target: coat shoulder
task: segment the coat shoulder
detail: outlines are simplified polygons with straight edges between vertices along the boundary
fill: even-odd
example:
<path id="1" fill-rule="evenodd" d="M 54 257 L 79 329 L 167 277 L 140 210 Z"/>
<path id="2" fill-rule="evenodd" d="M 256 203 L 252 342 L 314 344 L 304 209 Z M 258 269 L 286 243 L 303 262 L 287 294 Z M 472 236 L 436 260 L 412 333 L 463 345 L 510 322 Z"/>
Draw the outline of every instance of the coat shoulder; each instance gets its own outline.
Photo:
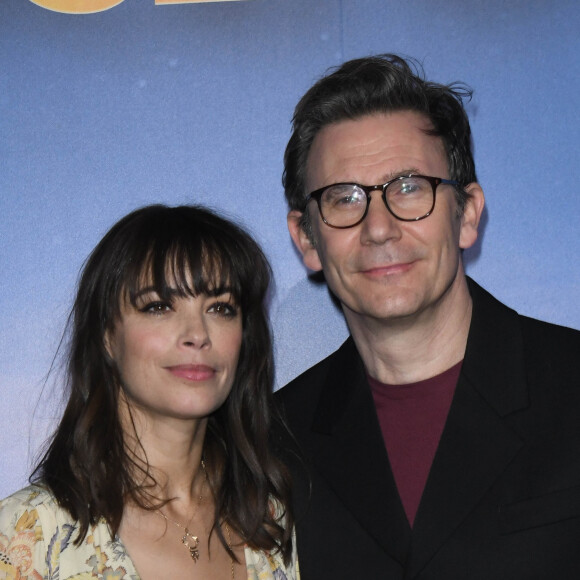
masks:
<path id="1" fill-rule="evenodd" d="M 358 356 L 353 340 L 349 337 L 341 347 L 322 360 L 305 371 L 275 393 L 275 399 L 278 406 L 288 413 L 295 409 L 299 413 L 306 407 L 312 406 L 318 400 L 319 396 L 327 381 L 330 371 Z"/>

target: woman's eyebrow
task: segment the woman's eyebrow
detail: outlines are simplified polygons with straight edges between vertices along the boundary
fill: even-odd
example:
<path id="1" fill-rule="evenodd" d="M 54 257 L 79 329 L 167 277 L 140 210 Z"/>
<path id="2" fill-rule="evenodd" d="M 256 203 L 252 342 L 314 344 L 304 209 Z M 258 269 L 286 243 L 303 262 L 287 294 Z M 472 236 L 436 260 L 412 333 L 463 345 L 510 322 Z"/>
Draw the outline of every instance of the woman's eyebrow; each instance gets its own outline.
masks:
<path id="1" fill-rule="evenodd" d="M 136 300 L 144 295 L 153 293 L 158 294 L 158 290 L 153 286 L 149 286 L 141 289 L 135 292 L 132 296 L 133 300 Z M 170 296 L 179 294 L 179 291 L 175 288 L 167 288 L 166 291 Z"/>
<path id="2" fill-rule="evenodd" d="M 211 296 L 217 297 L 218 296 L 229 293 L 233 295 L 233 287 L 231 286 L 218 286 L 220 287 L 213 288 L 209 288 L 206 293 Z"/>
<path id="3" fill-rule="evenodd" d="M 234 294 L 233 286 L 223 286 L 213 288 L 209 288 L 201 294 L 216 297 L 226 294 Z M 152 293 L 158 294 L 158 290 L 153 286 L 147 286 L 135 292 L 132 296 L 132 300 L 136 301 L 143 296 Z M 181 296 L 182 292 L 176 288 L 170 287 L 165 289 L 169 297 L 176 296 Z"/>

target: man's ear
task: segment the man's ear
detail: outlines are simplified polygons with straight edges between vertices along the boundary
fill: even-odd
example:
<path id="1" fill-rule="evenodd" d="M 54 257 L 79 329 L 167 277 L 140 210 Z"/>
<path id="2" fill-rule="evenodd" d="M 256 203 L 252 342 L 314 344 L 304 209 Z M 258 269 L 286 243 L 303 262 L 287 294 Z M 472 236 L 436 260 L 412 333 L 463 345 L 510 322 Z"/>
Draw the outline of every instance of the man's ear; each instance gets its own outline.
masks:
<path id="1" fill-rule="evenodd" d="M 478 183 L 474 182 L 466 186 L 465 191 L 470 195 L 467 199 L 461 220 L 461 225 L 459 243 L 460 249 L 466 249 L 472 246 L 478 238 L 478 229 L 485 203 L 485 199 L 483 191 Z"/>
<path id="2" fill-rule="evenodd" d="M 301 225 L 303 213 L 297 210 L 291 210 L 288 214 L 287 221 L 289 232 L 296 247 L 303 257 L 303 262 L 307 268 L 314 271 L 318 271 L 322 270 L 322 265 L 319 258 L 318 253 L 312 239 L 307 233 Z"/>

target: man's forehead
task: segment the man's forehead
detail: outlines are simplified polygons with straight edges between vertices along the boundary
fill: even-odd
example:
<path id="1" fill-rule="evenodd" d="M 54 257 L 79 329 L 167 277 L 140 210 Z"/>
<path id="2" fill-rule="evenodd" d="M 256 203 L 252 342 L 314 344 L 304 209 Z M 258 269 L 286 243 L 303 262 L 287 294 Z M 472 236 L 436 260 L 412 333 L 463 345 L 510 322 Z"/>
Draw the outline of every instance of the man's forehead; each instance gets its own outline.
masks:
<path id="1" fill-rule="evenodd" d="M 405 110 L 384 113 L 379 112 L 352 119 L 341 120 L 325 126 L 315 136 L 308 155 L 306 167 L 306 184 L 309 189 L 322 186 L 337 172 L 344 175 L 341 180 L 357 180 L 357 169 L 365 170 L 365 166 L 379 165 L 384 159 L 392 156 L 394 165 L 376 176 L 385 182 L 398 176 L 424 172 L 426 169 L 413 159 L 419 146 L 423 144 L 433 151 L 428 153 L 427 157 L 433 156 L 446 159 L 445 147 L 441 138 L 432 134 L 433 127 L 429 119 L 424 115 L 414 111 Z M 324 175 L 327 170 L 332 175 Z M 397 156 L 402 158 L 397 163 Z M 315 183 L 321 180 L 325 183 Z"/>

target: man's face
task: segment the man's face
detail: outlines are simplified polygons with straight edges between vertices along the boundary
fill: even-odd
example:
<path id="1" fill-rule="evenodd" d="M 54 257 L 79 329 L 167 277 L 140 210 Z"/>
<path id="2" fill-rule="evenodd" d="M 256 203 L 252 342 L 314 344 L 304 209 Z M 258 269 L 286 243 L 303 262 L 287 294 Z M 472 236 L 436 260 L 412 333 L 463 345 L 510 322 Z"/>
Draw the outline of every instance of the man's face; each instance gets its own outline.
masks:
<path id="1" fill-rule="evenodd" d="M 410 319 L 436 309 L 455 285 L 465 284 L 460 249 L 473 245 L 477 236 L 477 224 L 483 208 L 483 195 L 476 183 L 468 188 L 476 200 L 468 202 L 463 216 L 459 216 L 453 187 L 445 184 L 438 187 L 434 211 L 428 218 L 414 222 L 402 222 L 393 217 L 382 202 L 380 190 L 374 191 L 367 216 L 361 224 L 349 229 L 334 229 L 322 222 L 315 200 L 309 204 L 312 239 L 297 229 L 299 212 L 290 212 L 289 225 L 293 238 L 304 257 L 305 265 L 314 270 L 323 270 L 329 287 L 341 302 L 349 324 L 358 321 Z M 307 192 L 338 182 L 355 182 L 365 185 L 381 184 L 397 176 L 412 173 L 449 179 L 447 158 L 440 138 L 427 135 L 424 130 L 429 128 L 428 120 L 411 110 L 388 114 L 379 114 L 339 122 L 323 128 L 317 135 L 310 150 L 307 166 Z"/>

